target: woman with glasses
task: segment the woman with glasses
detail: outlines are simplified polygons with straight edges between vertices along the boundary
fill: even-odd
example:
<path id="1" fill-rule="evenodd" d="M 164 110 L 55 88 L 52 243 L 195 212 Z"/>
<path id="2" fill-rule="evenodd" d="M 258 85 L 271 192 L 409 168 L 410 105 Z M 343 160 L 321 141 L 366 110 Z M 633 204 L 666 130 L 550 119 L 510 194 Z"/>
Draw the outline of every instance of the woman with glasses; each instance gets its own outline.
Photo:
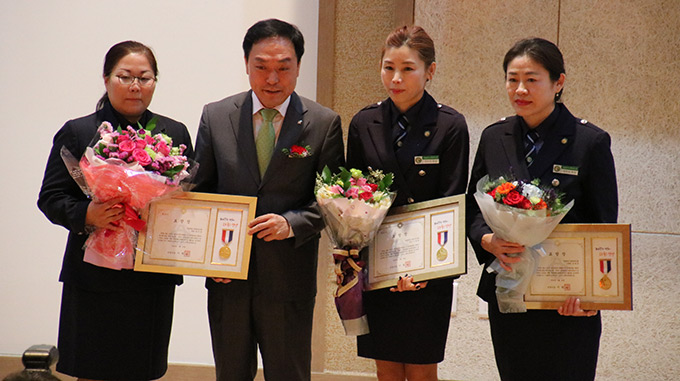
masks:
<path id="1" fill-rule="evenodd" d="M 152 118 L 157 117 L 156 131 L 161 131 L 173 138 L 173 145 L 186 144 L 185 155 L 192 157 L 193 151 L 190 136 L 184 124 L 151 112 L 148 108 L 155 90 L 158 72 L 155 57 L 148 47 L 138 42 L 126 41 L 112 46 L 105 57 L 103 76 L 106 93 L 99 101 L 95 113 L 69 121 L 55 134 L 37 205 L 52 223 L 64 226 L 69 232 L 60 278 L 63 284 L 58 343 L 60 358 L 56 368 L 59 372 L 84 380 L 148 380 L 160 378 L 167 371 L 167 357 L 172 318 L 175 287 L 183 282 L 181 276 L 108 269 L 83 262 L 83 247 L 89 232 L 96 228 L 121 229 L 118 225 L 125 211 L 119 204 L 122 199 L 100 202 L 89 199 L 71 177 L 60 155 L 63 146 L 76 158 L 80 158 L 95 136 L 99 125 L 106 120 L 114 126 L 145 126 Z"/>

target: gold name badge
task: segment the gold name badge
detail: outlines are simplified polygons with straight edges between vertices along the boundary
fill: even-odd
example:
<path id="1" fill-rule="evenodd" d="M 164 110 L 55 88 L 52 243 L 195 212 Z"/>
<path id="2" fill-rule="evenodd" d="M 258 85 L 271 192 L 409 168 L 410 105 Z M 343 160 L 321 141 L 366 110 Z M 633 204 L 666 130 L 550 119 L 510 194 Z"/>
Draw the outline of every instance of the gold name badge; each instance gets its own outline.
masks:
<path id="1" fill-rule="evenodd" d="M 437 155 L 433 155 L 431 156 L 415 156 L 414 159 L 414 164 L 419 165 L 435 164 L 439 164 L 439 156 Z"/>
<path id="2" fill-rule="evenodd" d="M 575 166 L 566 166 L 558 164 L 554 164 L 553 167 L 553 173 L 570 175 L 574 176 L 578 176 L 578 174 L 579 168 Z"/>

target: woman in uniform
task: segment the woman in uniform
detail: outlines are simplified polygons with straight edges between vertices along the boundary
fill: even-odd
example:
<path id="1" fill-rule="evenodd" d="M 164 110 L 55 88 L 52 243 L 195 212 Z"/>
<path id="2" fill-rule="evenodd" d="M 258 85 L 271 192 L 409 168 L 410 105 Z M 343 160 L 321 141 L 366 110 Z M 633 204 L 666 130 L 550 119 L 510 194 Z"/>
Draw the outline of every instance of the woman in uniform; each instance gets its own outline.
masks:
<path id="1" fill-rule="evenodd" d="M 425 31 L 417 26 L 399 28 L 388 36 L 384 46 L 381 61 L 381 78 L 389 98 L 365 108 L 355 115 L 349 126 L 347 166 L 364 170 L 370 167 L 395 174 L 392 188 L 398 192 L 393 207 L 464 193 L 467 181 L 469 146 L 468 129 L 463 115 L 452 108 L 438 103 L 425 90 L 425 86 L 434 76 L 436 67 L 434 43 Z M 444 278 L 414 284 L 411 277 L 405 274 L 394 288 L 364 292 L 364 305 L 368 320 L 370 333 L 357 338 L 359 356 L 376 359 L 378 379 L 383 380 L 437 380 L 437 364 L 443 360 L 449 324 L 452 295 L 452 278 Z M 416 160 L 424 156 L 429 160 Z"/>
<path id="2" fill-rule="evenodd" d="M 146 45 L 133 41 L 125 41 L 111 47 L 105 57 L 103 75 L 106 92 L 99 102 L 95 113 L 67 122 L 55 135 L 38 200 L 38 206 L 51 222 L 65 227 L 69 232 L 60 278 L 63 284 L 58 341 L 60 356 L 56 369 L 60 372 L 81 379 L 104 380 L 148 380 L 160 378 L 166 372 L 169 340 L 172 320 L 175 287 L 183 281 L 181 276 L 108 269 L 83 262 L 83 247 L 89 232 L 95 228 L 120 229 L 118 223 L 124 214 L 120 198 L 105 202 L 88 199 L 70 175 L 59 153 L 63 146 L 76 158 L 80 158 L 97 133 L 97 127 L 106 120 L 114 126 L 143 126 L 154 117 L 158 118 L 156 128 L 172 138 L 174 146 L 187 145 L 183 155 L 191 157 L 193 153 L 190 136 L 184 124 L 154 113 L 148 110 L 156 85 L 158 70 L 153 52 Z"/>
<path id="3" fill-rule="evenodd" d="M 576 201 L 561 223 L 615 223 L 617 219 L 618 201 L 614 161 L 610 148 L 611 139 L 607 133 L 585 120 L 574 117 L 560 101 L 566 78 L 562 54 L 554 43 L 538 38 L 520 40 L 506 53 L 503 64 L 507 94 L 516 114 L 491 125 L 483 131 L 473 165 L 468 192 L 467 233 L 480 264 L 484 265 L 477 295 L 489 303 L 489 319 L 496 361 L 502 380 L 592 380 L 595 376 L 601 329 L 600 312 L 582 310 L 578 299 L 569 297 L 558 310 L 530 310 L 525 313 L 500 313 L 495 294 L 495 273 L 487 273 L 486 269 L 497 257 L 507 270 L 520 259 L 507 255 L 524 251 L 524 246 L 499 239 L 486 224 L 474 198 L 477 182 L 487 173 L 491 179 L 509 175 L 521 180 L 541 179 L 541 184 L 551 185 L 564 194 L 563 202 Z"/>

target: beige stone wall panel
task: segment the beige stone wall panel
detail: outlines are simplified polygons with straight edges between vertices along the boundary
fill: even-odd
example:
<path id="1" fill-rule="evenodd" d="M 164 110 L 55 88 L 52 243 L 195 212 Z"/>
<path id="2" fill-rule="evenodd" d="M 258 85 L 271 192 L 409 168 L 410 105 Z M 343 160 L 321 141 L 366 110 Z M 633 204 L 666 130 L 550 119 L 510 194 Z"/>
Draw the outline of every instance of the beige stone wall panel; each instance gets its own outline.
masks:
<path id="1" fill-rule="evenodd" d="M 336 48 L 335 69 L 335 103 L 334 108 L 341 116 L 345 134 L 352 117 L 365 106 L 383 99 L 387 96 L 380 78 L 380 62 L 381 50 L 386 37 L 393 29 L 392 0 L 371 1 L 351 0 L 336 1 L 336 29 L 335 44 Z"/>
<path id="2" fill-rule="evenodd" d="M 437 51 L 437 74 L 428 89 L 438 101 L 450 105 L 465 115 L 471 134 L 471 154 L 475 152 L 482 129 L 502 117 L 513 113 L 505 92 L 502 62 L 505 53 L 517 40 L 529 36 L 538 36 L 554 41 L 557 36 L 558 0 L 506 1 L 502 0 L 482 1 L 465 0 L 461 1 L 439 0 L 416 1 L 415 23 L 424 27 L 434 40 Z"/>
<path id="3" fill-rule="evenodd" d="M 677 0 L 655 1 L 611 1 L 563 0 L 560 39 L 567 66 L 567 82 L 565 92 L 565 102 L 575 114 L 591 121 L 609 132 L 612 136 L 620 193 L 620 221 L 633 224 L 633 229 L 637 231 L 680 233 L 680 208 L 668 206 L 676 203 L 677 188 L 680 178 L 677 166 L 680 161 L 680 129 L 677 124 L 680 119 L 680 105 L 677 94 L 680 87 L 680 4 Z"/>

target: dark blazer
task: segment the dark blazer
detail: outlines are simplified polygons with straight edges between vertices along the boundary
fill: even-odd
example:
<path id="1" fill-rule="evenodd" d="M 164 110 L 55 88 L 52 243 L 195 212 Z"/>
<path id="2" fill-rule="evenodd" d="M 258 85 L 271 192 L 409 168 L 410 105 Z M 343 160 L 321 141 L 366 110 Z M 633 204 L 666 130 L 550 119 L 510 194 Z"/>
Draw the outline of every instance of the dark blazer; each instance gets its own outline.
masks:
<path id="1" fill-rule="evenodd" d="M 61 148 L 66 147 L 76 159 L 80 159 L 86 148 L 92 143 L 99 125 L 104 121 L 108 121 L 116 127 L 119 123 L 111 106 L 107 103 L 102 109 L 90 115 L 66 122 L 54 137 L 53 144 L 46 167 L 37 205 L 50 221 L 69 229 L 69 234 L 61 271 L 60 281 L 91 290 L 99 291 L 132 290 L 147 287 L 152 287 L 157 284 L 181 284 L 182 276 L 135 272 L 131 270 L 113 270 L 92 265 L 83 261 L 84 252 L 82 248 L 87 238 L 85 228 L 86 212 L 90 201 L 68 172 L 60 155 Z M 173 145 L 185 144 L 187 148 L 185 152 L 186 156 L 193 157 L 193 150 L 190 136 L 185 125 L 169 118 L 146 111 L 141 120 L 147 121 L 155 115 L 158 119 L 156 131 L 163 132 L 173 138 Z"/>
<path id="2" fill-rule="evenodd" d="M 488 173 L 491 179 L 509 175 L 522 180 L 540 179 L 542 184 L 551 185 L 564 194 L 563 201 L 575 200 L 575 204 L 561 223 L 613 223 L 617 222 L 618 200 L 614 160 L 610 149 L 611 141 L 609 134 L 585 120 L 574 117 L 562 103 L 556 104 L 558 115 L 557 121 L 544 138 L 544 143 L 532 165 L 529 169 L 524 161 L 523 133 L 517 116 L 504 118 L 486 128 L 482 133 L 472 169 L 468 192 L 467 209 L 468 236 L 479 261 L 485 268 L 493 262 L 495 256 L 481 248 L 482 235 L 493 232 L 486 224 L 473 196 L 476 190 L 476 182 Z M 495 275 L 483 270 L 478 292 L 479 297 L 487 301 L 495 291 Z M 566 174 L 553 167 L 556 165 L 578 167 L 578 175 Z"/>
<path id="3" fill-rule="evenodd" d="M 271 213 L 282 215 L 289 223 L 295 236 L 289 239 L 267 242 L 254 236 L 248 280 L 270 297 L 280 300 L 296 300 L 313 298 L 316 293 L 316 281 L 318 242 L 323 223 L 315 202 L 314 189 L 316 175 L 327 164 L 333 171 L 343 164 L 343 147 L 340 117 L 333 111 L 293 92 L 271 160 L 264 177 L 260 179 L 253 133 L 251 91 L 247 91 L 204 106 L 198 132 L 196 159 L 200 164 L 196 179 L 196 191 L 237 195 L 254 196 L 258 197 L 256 216 Z M 310 146 L 312 155 L 304 158 L 291 158 L 281 151 L 294 145 Z M 213 289 L 224 286 L 207 278 L 206 288 Z M 233 281 L 229 286 L 242 285 L 244 281 Z"/>
<path id="4" fill-rule="evenodd" d="M 393 146 L 390 99 L 368 106 L 355 115 L 350 124 L 348 136 L 347 167 L 364 169 L 368 167 L 394 173 L 394 182 L 392 189 L 398 192 L 393 206 L 398 206 L 414 202 L 419 202 L 464 193 L 466 188 L 469 156 L 469 135 L 464 116 L 452 108 L 438 103 L 425 91 L 419 122 L 405 137 L 403 147 L 395 153 Z M 439 164 L 415 164 L 416 156 L 438 156 Z"/>
<path id="5" fill-rule="evenodd" d="M 408 113 L 417 112 L 416 117 L 411 116 L 411 129 L 403 140 L 404 145 L 395 152 L 393 145 L 393 132 L 396 109 L 390 99 L 368 106 L 355 115 L 349 127 L 347 161 L 349 167 L 365 170 L 369 167 L 393 173 L 395 177 L 392 189 L 397 191 L 394 206 L 429 200 L 464 193 L 467 182 L 469 154 L 469 136 L 465 118 L 453 108 L 439 104 L 425 91 L 422 99 Z M 416 292 L 393 293 L 387 288 L 363 293 L 363 300 L 371 333 L 357 337 L 358 354 L 363 357 L 407 363 L 428 364 L 443 361 L 449 323 L 452 293 L 452 278 L 442 278 L 428 281 L 428 286 Z M 404 351 L 400 349 L 403 342 L 408 342 L 416 351 Z M 417 163 L 417 158 L 426 156 L 435 160 Z M 420 321 L 416 327 L 412 325 L 412 321 Z"/>

